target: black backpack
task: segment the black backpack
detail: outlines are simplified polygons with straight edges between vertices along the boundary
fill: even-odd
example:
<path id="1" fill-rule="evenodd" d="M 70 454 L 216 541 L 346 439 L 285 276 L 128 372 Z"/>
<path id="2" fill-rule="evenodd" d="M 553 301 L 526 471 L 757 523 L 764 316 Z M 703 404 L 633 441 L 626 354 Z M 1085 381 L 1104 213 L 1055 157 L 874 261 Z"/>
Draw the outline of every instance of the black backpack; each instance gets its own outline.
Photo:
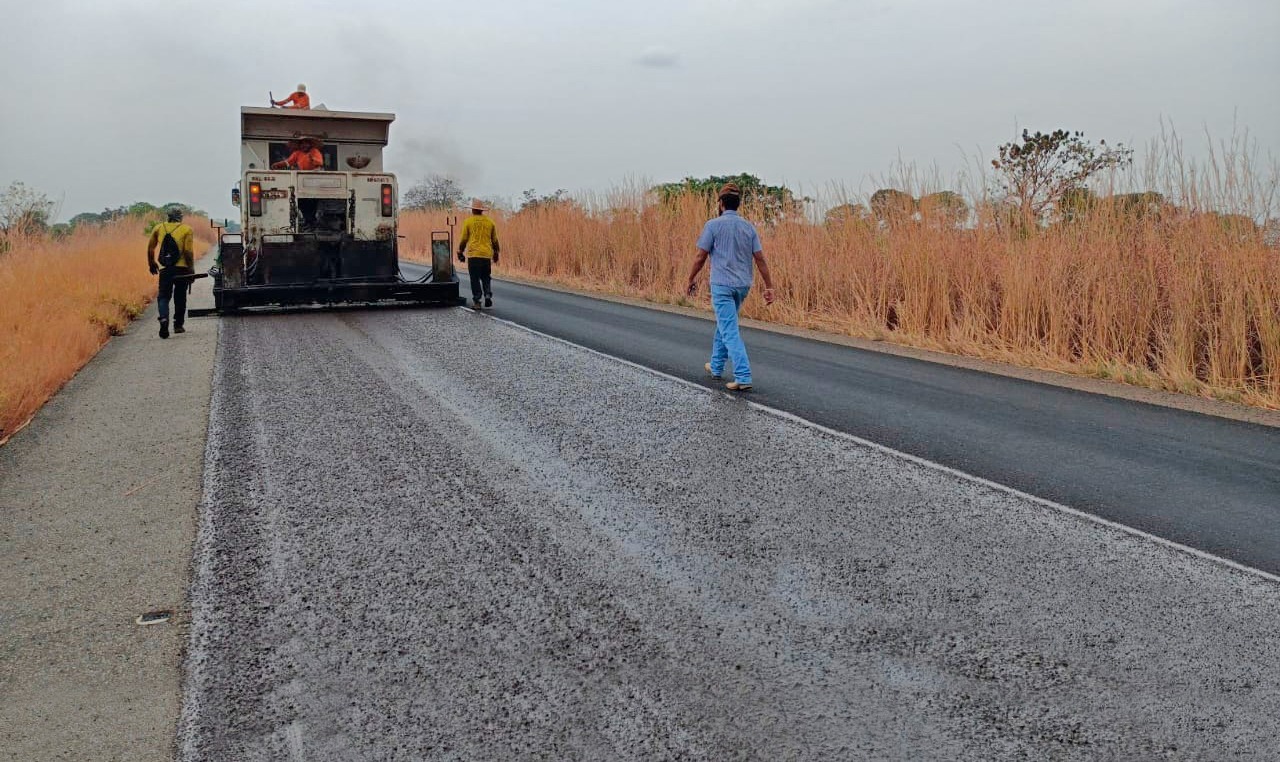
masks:
<path id="1" fill-rule="evenodd" d="M 180 225 L 171 231 L 167 231 L 161 243 L 159 251 L 159 263 L 161 267 L 167 268 L 176 267 L 182 256 L 180 248 L 173 236 Z"/>

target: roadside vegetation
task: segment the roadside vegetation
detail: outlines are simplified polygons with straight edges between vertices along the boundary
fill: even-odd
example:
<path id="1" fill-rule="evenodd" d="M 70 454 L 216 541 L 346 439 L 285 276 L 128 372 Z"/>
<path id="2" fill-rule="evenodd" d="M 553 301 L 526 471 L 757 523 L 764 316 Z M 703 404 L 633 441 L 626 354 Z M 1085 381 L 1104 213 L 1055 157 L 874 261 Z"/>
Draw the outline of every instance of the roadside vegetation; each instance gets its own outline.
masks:
<path id="1" fill-rule="evenodd" d="M 694 179 L 654 186 L 635 184 L 598 195 L 526 194 L 525 203 L 496 211 L 504 253 L 499 273 L 666 303 L 706 306 L 681 294 L 696 236 L 714 210 L 713 188 L 731 178 L 747 189 L 743 212 L 757 223 L 778 285 L 778 302 L 769 308 L 754 294 L 743 309 L 750 318 L 1280 409 L 1280 254 L 1275 216 L 1280 173 L 1242 137 L 1212 145 L 1206 161 L 1187 161 L 1179 138 L 1167 133 L 1136 162 L 1131 148 L 1090 142 L 1077 132 L 1032 133 L 999 147 L 994 161 L 947 184 L 904 167 L 867 197 L 832 188 L 811 198 L 748 175 Z M 430 231 L 444 229 L 445 211 L 430 208 L 406 214 L 402 222 L 409 256 L 426 259 Z"/>
<path id="2" fill-rule="evenodd" d="M 94 220 L 81 216 L 76 224 L 57 227 L 48 224 L 54 206 L 42 196 L 22 187 L 18 197 L 10 191 L 0 198 L 6 212 L 0 222 L 0 352 L 0 443 L 13 434 L 102 347 L 110 335 L 119 335 L 155 296 L 155 278 L 148 273 L 145 260 L 146 230 L 158 217 L 156 208 L 108 215 Z M 202 248 L 209 244 L 203 227 L 196 219 L 190 221 Z"/>

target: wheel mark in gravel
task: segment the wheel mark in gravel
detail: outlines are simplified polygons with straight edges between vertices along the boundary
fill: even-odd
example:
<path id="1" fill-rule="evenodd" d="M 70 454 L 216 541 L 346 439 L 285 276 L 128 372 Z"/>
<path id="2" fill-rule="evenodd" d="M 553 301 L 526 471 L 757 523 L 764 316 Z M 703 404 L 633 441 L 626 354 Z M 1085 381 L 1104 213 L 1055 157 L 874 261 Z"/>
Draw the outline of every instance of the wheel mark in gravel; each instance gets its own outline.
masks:
<path id="1" fill-rule="evenodd" d="M 437 388 L 445 379 L 416 362 L 407 367 L 389 353 L 385 345 L 361 329 L 359 316 L 345 314 L 326 327 L 336 330 L 336 336 L 326 333 L 325 342 L 329 350 L 340 348 L 352 358 L 373 372 L 379 380 L 387 399 L 395 398 L 410 406 L 422 420 L 438 420 L 442 409 L 453 417 L 458 426 L 475 421 L 469 410 L 443 395 L 432 398 L 432 404 L 425 405 L 422 397 L 403 394 L 405 386 L 418 389 Z M 458 507 L 461 513 L 470 517 L 469 529 L 473 537 L 489 548 L 485 555 L 510 568 L 530 574 L 537 581 L 545 598 L 559 601 L 564 608 L 574 610 L 576 619 L 595 619 L 586 627 L 606 631 L 610 623 L 600 619 L 598 613 L 576 601 L 557 581 L 547 578 L 537 559 L 531 557 L 526 548 L 495 536 L 486 523 L 484 515 L 464 506 Z M 633 708 L 642 710 L 653 723 L 668 724 L 671 718 L 670 712 L 664 710 L 662 697 L 651 695 L 632 686 L 636 693 L 630 700 L 640 702 L 645 706 Z M 684 728 L 669 724 L 663 734 L 669 738 L 684 738 L 686 750 L 692 742 Z"/>
<path id="2" fill-rule="evenodd" d="M 993 481 L 841 431 L 831 428 L 786 411 L 749 400 L 743 400 L 747 405 L 758 411 L 873 450 L 995 490 L 1032 502 L 1047 509 L 1059 512 L 1149 541 L 1271 582 L 1280 583 L 1280 576 L 1189 546 L 1043 498 L 1039 497 Z M 482 315 L 489 319 L 550 340 L 572 347 L 698 390 L 737 399 L 735 395 L 710 388 L 641 364 L 542 332 L 513 321 L 491 315 Z M 458 307 L 462 311 L 473 312 L 470 308 Z"/>
<path id="3" fill-rule="evenodd" d="M 557 474 L 557 482 L 571 484 L 559 497 L 591 522 L 604 541 L 617 544 L 642 561 L 644 570 L 693 595 L 700 606 L 719 611 L 735 611 L 731 601 L 716 596 L 714 590 L 693 591 L 691 583 L 716 562 L 709 558 L 695 564 L 685 559 L 696 558 L 696 549 L 668 547 L 669 527 L 650 525 L 621 534 L 605 525 L 596 506 L 577 503 L 572 496 L 586 492 L 611 491 L 614 501 L 627 499 L 605 485 L 573 473 Z M 364 329 L 360 316 L 351 315 L 340 321 L 347 333 L 343 343 L 394 392 L 407 388 L 447 388 L 444 368 L 429 367 L 410 345 L 389 341 L 386 335 L 376 337 Z M 432 397 L 433 405 L 445 408 L 459 423 L 470 423 L 485 446 L 519 462 L 522 453 L 544 449 L 520 433 L 509 429 L 496 430 L 486 426 L 476 427 L 481 411 L 467 407 L 465 398 L 455 399 L 444 393 Z M 550 598 L 564 597 L 564 591 L 545 575 L 539 564 L 525 549 L 495 537 L 485 525 L 485 516 L 467 508 L 461 509 L 473 519 L 471 525 L 495 551 L 493 557 L 533 575 Z M 783 696 L 769 689 L 764 680 L 763 668 L 744 676 L 753 679 L 761 696 L 769 697 L 784 726 L 792 721 Z M 665 720 L 658 696 L 638 695 L 656 721 Z M 435 415 L 439 410 L 425 406 L 420 398 L 398 394 L 399 398 L 422 415 Z M 754 649 L 743 647 L 734 657 L 741 667 L 755 652 L 764 650 L 764 642 L 757 642 Z M 598 612 L 579 608 L 579 614 L 594 617 L 593 626 L 605 631 L 610 623 L 600 618 Z M 769 612 L 754 611 L 737 614 L 738 619 L 768 618 Z M 628 507 L 633 515 L 644 511 L 644 506 L 638 502 Z M 689 610 L 689 617 L 696 617 L 695 609 Z M 365 346 L 355 346 L 352 337 Z M 685 385 L 702 391 L 693 383 Z M 415 358 L 410 364 L 402 358 Z M 681 729 L 672 727 L 671 732 L 678 733 Z M 408 331 L 403 325 L 395 330 Z"/>
<path id="4" fill-rule="evenodd" d="M 738 627 L 746 622 L 787 616 L 791 612 L 752 606 L 741 612 L 736 603 L 711 589 L 695 590 L 697 580 L 723 559 L 702 557 L 698 549 L 671 540 L 672 527 L 659 523 L 629 526 L 625 531 L 609 526 L 598 506 L 577 502 L 574 494 L 607 492 L 612 497 L 615 511 L 625 503 L 628 516 L 644 515 L 647 505 L 640 499 L 630 499 L 613 485 L 599 482 L 590 475 L 568 471 L 557 475 L 557 483 L 570 485 L 561 495 L 596 531 L 605 544 L 616 543 L 646 572 L 689 594 L 696 603 L 689 611 L 690 618 L 702 610 L 723 612 Z M 359 315 L 343 319 L 344 328 L 351 329 L 351 336 L 359 336 L 374 352 L 349 346 L 389 388 L 398 392 L 405 388 L 441 388 L 448 382 L 447 369 L 424 365 L 424 357 L 406 342 L 390 341 L 386 333 L 374 338 L 365 328 Z M 497 429 L 481 426 L 475 432 L 490 450 L 504 452 L 503 456 L 517 461 L 524 453 L 545 450 L 526 435 L 511 429 Z M 742 672 L 742 679 L 754 680 L 755 688 L 772 703 L 784 726 L 792 723 L 785 696 L 765 684 L 766 665 L 759 665 L 756 669 Z M 466 509 L 494 548 L 522 558 L 519 566 L 531 572 L 554 593 L 554 589 L 525 550 L 500 542 L 484 529 L 483 516 Z M 432 400 L 462 421 L 474 424 L 485 415 L 483 410 L 468 409 L 466 396 L 454 400 L 444 393 Z M 587 350 L 610 362 L 618 362 L 660 377 L 672 379 L 697 392 L 706 392 L 705 388 L 602 353 Z M 743 647 L 733 657 L 739 670 L 757 652 L 768 651 L 763 640 L 751 640 L 751 648 Z M 421 400 L 400 395 L 406 406 L 421 407 Z M 392 330 L 410 336 L 412 330 L 398 324 Z M 475 314 L 469 308 L 459 307 L 463 314 Z M 798 740 L 812 754 L 805 738 Z M 562 341 L 576 351 L 582 348 Z M 733 400 L 732 394 L 724 394 L 725 400 Z M 506 319 L 497 322 L 512 327 Z M 663 713 L 652 709 L 656 717 Z"/>

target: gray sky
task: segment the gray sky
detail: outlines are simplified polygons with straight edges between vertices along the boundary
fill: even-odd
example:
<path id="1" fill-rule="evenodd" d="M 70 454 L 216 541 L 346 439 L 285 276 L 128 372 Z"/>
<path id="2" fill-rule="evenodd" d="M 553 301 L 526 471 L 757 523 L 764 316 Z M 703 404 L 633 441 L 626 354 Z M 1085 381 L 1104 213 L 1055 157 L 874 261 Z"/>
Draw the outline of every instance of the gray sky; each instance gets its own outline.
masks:
<path id="1" fill-rule="evenodd" d="M 900 158 L 952 174 L 972 157 L 1016 136 L 1016 127 L 1082 129 L 1088 138 L 1145 144 L 1168 119 L 1198 152 L 1206 127 L 1217 139 L 1231 136 L 1233 122 L 1249 130 L 1262 149 L 1280 157 L 1280 3 L 1275 0 L 1114 0 L 950 2 L 943 0 L 650 0 L 631 3 L 578 0 L 452 4 L 412 0 L 206 3 L 147 0 L 0 0 L 0 188 L 20 179 L 62 201 L 61 218 L 140 200 L 182 200 L 230 217 L 228 193 L 238 173 L 238 106 L 265 105 L 269 88 L 280 98 L 301 80 L 330 109 L 395 111 L 389 166 L 406 186 L 432 171 L 452 173 L 475 195 L 515 197 L 524 189 L 603 190 L 631 179 L 659 181 L 744 171 L 813 191 L 834 183 L 865 192 Z"/>

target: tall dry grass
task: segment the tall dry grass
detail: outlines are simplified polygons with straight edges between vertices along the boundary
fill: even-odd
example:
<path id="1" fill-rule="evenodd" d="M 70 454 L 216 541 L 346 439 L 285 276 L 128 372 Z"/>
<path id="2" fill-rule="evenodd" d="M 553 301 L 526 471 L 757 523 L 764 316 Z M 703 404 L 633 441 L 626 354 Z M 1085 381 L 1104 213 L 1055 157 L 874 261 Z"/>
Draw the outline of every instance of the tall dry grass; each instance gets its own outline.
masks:
<path id="1" fill-rule="evenodd" d="M 1028 232 L 1002 222 L 990 201 L 972 193 L 977 212 L 961 226 L 928 212 L 886 223 L 853 219 L 830 223 L 800 218 L 758 227 L 778 288 L 778 302 L 768 307 L 754 294 L 743 308 L 746 317 L 833 332 L 1276 408 L 1280 407 L 1280 253 L 1249 220 L 1267 218 L 1276 187 L 1275 172 L 1258 172 L 1236 145 L 1215 148 L 1206 167 L 1185 161 L 1176 139 L 1168 139 L 1136 177 L 1110 178 L 1103 194 L 1133 188 L 1161 190 L 1170 202 L 1157 211 L 1140 215 L 1117 203 L 1100 203 L 1079 219 Z M 667 303 L 689 304 L 682 292 L 699 230 L 713 212 L 707 199 L 687 197 L 664 207 L 641 189 L 631 188 L 581 203 L 497 216 L 504 253 L 499 272 Z M 425 255 L 430 230 L 442 228 L 443 214 L 411 213 L 403 219 L 409 257 Z M 919 197 L 932 188 L 905 188 Z M 706 288 L 694 303 L 706 307 Z"/>
<path id="2" fill-rule="evenodd" d="M 149 274 L 146 263 L 145 220 L 130 218 L 102 226 L 79 227 L 73 234 L 57 240 L 41 237 L 10 239 L 8 252 L 0 253 L 0 442 L 21 426 L 97 352 L 111 335 L 117 335 L 142 312 L 155 294 L 156 279 Z M 207 226 L 192 220 L 200 253 L 208 246 Z"/>

